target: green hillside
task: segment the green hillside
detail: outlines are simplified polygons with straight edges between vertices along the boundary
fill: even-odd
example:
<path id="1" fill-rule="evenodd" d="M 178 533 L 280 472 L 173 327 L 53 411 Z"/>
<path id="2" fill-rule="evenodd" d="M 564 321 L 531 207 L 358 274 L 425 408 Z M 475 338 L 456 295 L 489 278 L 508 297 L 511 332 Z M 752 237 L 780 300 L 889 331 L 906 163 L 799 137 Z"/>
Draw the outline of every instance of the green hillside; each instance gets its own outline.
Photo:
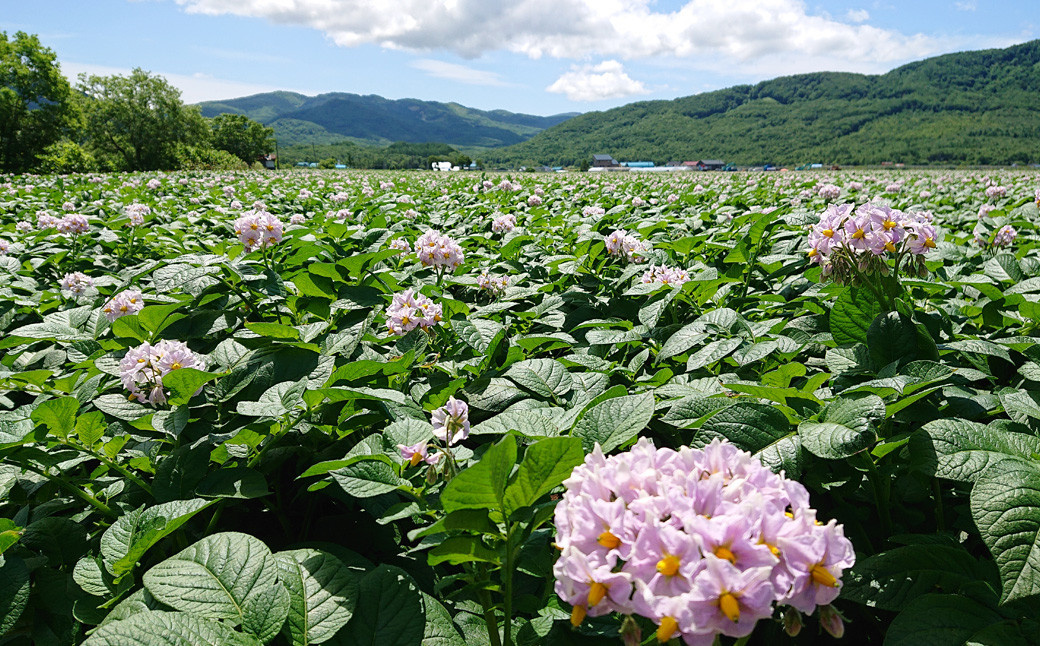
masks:
<path id="1" fill-rule="evenodd" d="M 620 160 L 652 160 L 662 164 L 672 160 L 720 159 L 742 165 L 821 163 L 832 164 L 875 164 L 886 160 L 915 164 L 1003 164 L 1040 162 L 1040 40 L 1008 48 L 944 55 L 905 65 L 883 75 L 820 73 L 792 76 L 666 101 L 648 101 L 574 117 L 519 144 L 486 152 L 488 162 L 500 164 L 579 164 L 596 153 L 608 153 Z"/>
<path id="2" fill-rule="evenodd" d="M 547 117 L 512 113 L 503 110 L 481 111 L 454 103 L 441 103 L 410 99 L 392 100 L 377 96 L 366 96 L 344 93 L 332 93 L 311 97 L 289 92 L 273 92 L 235 99 L 199 104 L 203 115 L 209 117 L 224 113 L 242 114 L 273 127 L 281 146 L 329 144 L 346 140 L 361 144 L 384 145 L 399 141 L 419 143 L 442 142 L 455 146 L 484 147 L 504 146 L 521 142 L 543 130 L 571 118 L 574 114 L 562 114 Z"/>

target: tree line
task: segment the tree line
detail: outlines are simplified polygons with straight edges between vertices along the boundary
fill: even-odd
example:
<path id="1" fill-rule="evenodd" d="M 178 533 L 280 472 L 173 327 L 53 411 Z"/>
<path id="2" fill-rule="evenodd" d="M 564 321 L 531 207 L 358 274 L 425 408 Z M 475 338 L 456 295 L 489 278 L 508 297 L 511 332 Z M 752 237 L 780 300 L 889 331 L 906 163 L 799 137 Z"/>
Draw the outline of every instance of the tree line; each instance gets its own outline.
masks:
<path id="1" fill-rule="evenodd" d="M 53 51 L 42 45 L 37 36 L 18 31 L 11 39 L 6 32 L 0 32 L 0 172 L 84 172 L 101 170 L 132 171 L 187 169 L 229 169 L 249 167 L 274 148 L 273 130 L 242 115 L 224 114 L 207 120 L 196 107 L 183 105 L 180 92 L 162 77 L 137 68 L 128 75 L 97 76 L 81 74 L 74 86 L 62 75 Z"/>

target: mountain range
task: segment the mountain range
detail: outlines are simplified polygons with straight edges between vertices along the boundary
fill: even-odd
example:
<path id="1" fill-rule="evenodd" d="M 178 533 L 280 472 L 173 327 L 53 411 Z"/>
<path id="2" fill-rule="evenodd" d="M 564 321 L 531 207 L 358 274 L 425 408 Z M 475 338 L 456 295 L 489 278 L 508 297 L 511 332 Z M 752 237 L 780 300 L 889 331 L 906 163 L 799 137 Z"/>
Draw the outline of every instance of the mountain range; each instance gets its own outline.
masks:
<path id="1" fill-rule="evenodd" d="M 620 160 L 650 160 L 661 164 L 672 160 L 720 159 L 742 165 L 821 163 L 830 164 L 876 164 L 886 160 L 914 164 L 1007 164 L 1040 162 L 1040 39 L 1007 48 L 947 54 L 904 65 L 882 75 L 825 72 L 790 76 L 675 99 L 637 102 L 606 111 L 543 117 L 501 111 L 481 111 L 455 104 L 338 93 L 309 97 L 285 91 L 199 105 L 206 117 L 225 112 L 240 113 L 274 127 L 280 144 L 326 144 L 337 140 L 384 146 L 391 142 L 439 142 L 478 152 L 483 161 L 497 166 L 578 165 L 597 153 L 608 153 Z"/>
<path id="2" fill-rule="evenodd" d="M 443 103 L 410 99 L 391 100 L 379 96 L 342 93 L 329 93 L 311 97 L 292 92 L 279 91 L 239 98 L 198 104 L 204 117 L 212 117 L 222 113 L 241 114 L 274 128 L 280 146 L 325 144 L 346 140 L 369 145 L 383 145 L 400 141 L 419 143 L 435 142 L 464 147 L 498 147 L 518 143 L 577 114 L 573 113 L 545 116 L 521 114 L 503 110 L 483 111 L 453 103 Z"/>

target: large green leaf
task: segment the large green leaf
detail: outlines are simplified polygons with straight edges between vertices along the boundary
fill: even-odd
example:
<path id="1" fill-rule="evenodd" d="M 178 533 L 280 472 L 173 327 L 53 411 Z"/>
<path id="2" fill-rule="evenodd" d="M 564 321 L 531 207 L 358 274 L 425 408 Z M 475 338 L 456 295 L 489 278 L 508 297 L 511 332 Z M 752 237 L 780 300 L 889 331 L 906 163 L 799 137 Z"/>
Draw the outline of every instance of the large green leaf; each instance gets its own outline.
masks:
<path id="1" fill-rule="evenodd" d="M 158 610 L 148 610 L 135 614 L 124 620 L 109 622 L 102 626 L 84 642 L 81 646 L 260 646 L 260 642 L 251 636 L 237 632 L 225 624 L 191 614 Z"/>
<path id="2" fill-rule="evenodd" d="M 314 549 L 299 549 L 275 554 L 280 580 L 289 592 L 290 604 L 286 627 L 294 646 L 304 646 L 321 643 L 329 639 L 350 620 L 357 602 L 359 593 L 359 576 L 333 555 Z"/>
<path id="3" fill-rule="evenodd" d="M 424 634 L 426 621 L 421 594 L 414 582 L 403 570 L 387 565 L 380 565 L 361 579 L 358 600 L 354 615 L 343 630 L 336 635 L 334 643 L 346 646 L 415 646 L 421 642 Z"/>
<path id="4" fill-rule="evenodd" d="M 751 402 L 739 402 L 718 411 L 701 425 L 701 432 L 706 442 L 715 437 L 727 440 L 742 449 L 756 454 L 763 463 L 775 472 L 785 470 L 790 477 L 800 473 L 802 468 L 801 441 L 785 415 L 777 407 Z"/>
<path id="5" fill-rule="evenodd" d="M 998 581 L 997 573 L 991 561 L 980 562 L 960 545 L 914 544 L 899 547 L 859 560 L 850 572 L 844 574 L 841 598 L 867 605 L 893 611 L 901 610 L 911 601 L 923 595 L 938 592 L 954 594 L 981 581 Z"/>
<path id="6" fill-rule="evenodd" d="M 508 479 L 516 460 L 517 451 L 515 438 L 511 435 L 507 435 L 486 450 L 479 462 L 461 472 L 448 483 L 441 495 L 441 503 L 445 511 L 449 513 L 459 509 L 501 509 L 504 505 L 504 496 Z"/>
<path id="7" fill-rule="evenodd" d="M 584 456 L 580 439 L 573 437 L 559 437 L 540 440 L 527 448 L 514 478 L 505 490 L 505 506 L 508 513 L 533 504 L 540 498 L 559 485 L 569 476 L 575 467 L 583 462 Z"/>
<path id="8" fill-rule="evenodd" d="M 1013 432 L 957 418 L 931 420 L 912 436 L 909 445 L 914 462 L 937 477 L 963 481 L 973 482 L 992 465 L 1008 459 L 1029 461 L 1040 452 L 1040 438 L 1030 434 Z"/>
<path id="9" fill-rule="evenodd" d="M 422 646 L 466 646 L 467 642 L 460 634 L 458 630 L 453 624 L 451 616 L 441 603 L 434 597 L 422 592 L 422 599 L 425 610 L 426 620 L 422 641 Z"/>
<path id="10" fill-rule="evenodd" d="M 180 368 L 172 371 L 163 376 L 163 384 L 171 393 L 168 403 L 174 406 L 186 405 L 191 398 L 204 384 L 221 376 L 220 374 L 207 372 L 192 368 Z"/>
<path id="11" fill-rule="evenodd" d="M 62 397 L 57 399 L 46 400 L 33 410 L 30 417 L 35 423 L 45 425 L 50 432 L 63 437 L 69 434 L 74 426 L 76 416 L 80 403 L 75 397 Z"/>
<path id="12" fill-rule="evenodd" d="M 28 603 L 30 592 L 30 572 L 21 558 L 7 556 L 0 564 L 0 637 L 6 634 L 17 622 Z"/>
<path id="13" fill-rule="evenodd" d="M 578 421 L 572 430 L 572 434 L 582 439 L 583 447 L 586 452 L 591 452 L 597 442 L 604 452 L 608 452 L 633 439 L 637 433 L 646 427 L 653 415 L 655 408 L 654 393 L 648 392 L 640 394 L 623 396 L 605 400 L 590 408 Z"/>
<path id="14" fill-rule="evenodd" d="M 687 325 L 677 331 L 670 336 L 661 348 L 657 356 L 657 361 L 661 361 L 667 358 L 684 353 L 708 337 L 704 330 L 704 324 L 700 322 L 695 322 Z"/>
<path id="15" fill-rule="evenodd" d="M 844 289 L 839 295 L 830 311 L 829 317 L 830 329 L 835 342 L 840 345 L 855 343 L 867 343 L 867 332 L 871 324 L 881 311 L 880 305 L 873 293 L 860 287 L 851 286 Z"/>
<path id="16" fill-rule="evenodd" d="M 986 470 L 976 482 L 971 493 L 971 512 L 982 538 L 992 554 L 999 568 L 1002 582 L 1002 602 L 1040 596 L 1040 466 L 1035 461 L 1031 463 L 1006 460 Z"/>
<path id="17" fill-rule="evenodd" d="M 526 389 L 547 398 L 558 399 L 571 390 L 572 386 L 572 378 L 566 367 L 560 362 L 553 359 L 530 359 L 513 364 L 504 375 Z"/>
<path id="18" fill-rule="evenodd" d="M 150 569 L 143 577 L 143 583 L 155 599 L 173 608 L 202 617 L 229 620 L 265 641 L 277 634 L 289 613 L 289 593 L 277 580 L 278 572 L 275 558 L 261 541 L 246 534 L 226 532 L 210 535 Z"/>
<path id="19" fill-rule="evenodd" d="M 969 597 L 951 594 L 927 594 L 912 600 L 892 622 L 888 629 L 884 642 L 884 646 L 965 646 L 973 636 L 983 631 L 990 626 L 1001 621 L 1001 615 Z"/>
<path id="20" fill-rule="evenodd" d="M 118 518 L 102 535 L 100 546 L 106 569 L 118 578 L 131 571 L 146 552 L 161 539 L 175 531 L 197 513 L 213 502 L 195 499 L 193 500 L 178 500 L 128 512 Z"/>
<path id="21" fill-rule="evenodd" d="M 399 476 L 387 457 L 383 455 L 373 455 L 371 456 L 361 456 L 355 461 L 330 472 L 331 477 L 346 493 L 359 498 L 373 497 L 393 491 L 409 483 Z"/>

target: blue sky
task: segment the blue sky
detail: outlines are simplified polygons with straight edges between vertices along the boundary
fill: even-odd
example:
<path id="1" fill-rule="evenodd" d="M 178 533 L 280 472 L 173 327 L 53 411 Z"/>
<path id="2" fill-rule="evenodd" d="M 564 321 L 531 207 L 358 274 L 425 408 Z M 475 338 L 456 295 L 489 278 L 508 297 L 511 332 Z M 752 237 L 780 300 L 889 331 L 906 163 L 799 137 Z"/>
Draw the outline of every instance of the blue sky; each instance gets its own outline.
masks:
<path id="1" fill-rule="evenodd" d="M 283 88 L 311 95 L 334 91 L 460 103 L 467 106 L 544 115 L 601 110 L 641 100 L 668 99 L 789 74 L 821 70 L 882 73 L 903 63 L 947 52 L 1008 46 L 1040 37 L 1040 17 L 1036 0 L 841 0 L 822 2 L 781 0 L 0 0 L 0 31 L 34 33 L 56 53 L 64 73 L 123 74 L 136 67 L 162 75 L 182 90 L 185 102 L 231 98 Z"/>

